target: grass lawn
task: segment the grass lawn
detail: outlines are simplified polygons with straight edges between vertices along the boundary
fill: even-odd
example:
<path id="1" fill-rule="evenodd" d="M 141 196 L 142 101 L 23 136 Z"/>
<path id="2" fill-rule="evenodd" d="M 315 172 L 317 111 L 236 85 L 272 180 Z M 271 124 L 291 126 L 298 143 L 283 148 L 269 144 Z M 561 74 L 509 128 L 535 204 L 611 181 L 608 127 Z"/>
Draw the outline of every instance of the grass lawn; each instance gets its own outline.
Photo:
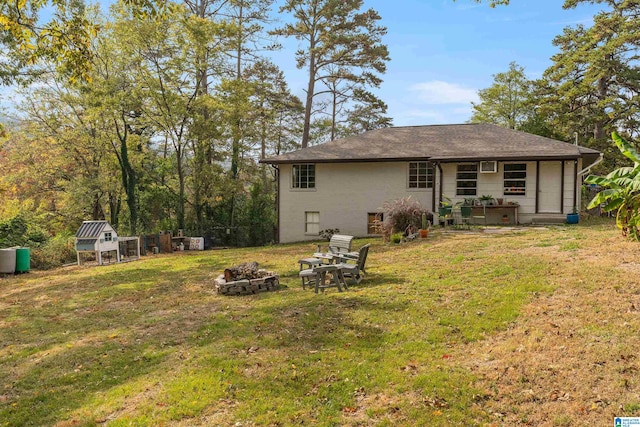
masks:
<path id="1" fill-rule="evenodd" d="M 614 416 L 640 416 L 640 274 L 640 244 L 625 241 L 610 222 L 499 233 L 431 233 L 428 239 L 397 246 L 384 245 L 378 240 L 355 240 L 355 248 L 370 242 L 367 278 L 344 293 L 333 288 L 320 295 L 300 287 L 297 260 L 311 254 L 316 246 L 310 243 L 269 247 L 158 255 L 127 264 L 86 268 L 73 267 L 0 279 L 0 426 L 249 426 L 253 425 L 390 426 L 612 425 Z M 283 290 L 251 296 L 231 297 L 217 296 L 212 280 L 227 266 L 255 260 L 264 268 L 280 272 Z"/>

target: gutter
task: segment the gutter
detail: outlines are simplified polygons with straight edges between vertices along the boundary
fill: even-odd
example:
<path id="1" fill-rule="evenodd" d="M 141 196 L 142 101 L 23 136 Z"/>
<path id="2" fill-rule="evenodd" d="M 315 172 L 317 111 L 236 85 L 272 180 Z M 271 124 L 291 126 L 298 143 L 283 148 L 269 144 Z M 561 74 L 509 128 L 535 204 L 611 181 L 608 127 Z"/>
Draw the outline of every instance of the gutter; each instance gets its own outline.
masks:
<path id="1" fill-rule="evenodd" d="M 577 173 L 577 177 L 580 177 L 584 175 L 588 172 L 595 166 L 603 161 L 604 155 L 604 153 L 600 153 L 600 157 L 593 163 Z"/>

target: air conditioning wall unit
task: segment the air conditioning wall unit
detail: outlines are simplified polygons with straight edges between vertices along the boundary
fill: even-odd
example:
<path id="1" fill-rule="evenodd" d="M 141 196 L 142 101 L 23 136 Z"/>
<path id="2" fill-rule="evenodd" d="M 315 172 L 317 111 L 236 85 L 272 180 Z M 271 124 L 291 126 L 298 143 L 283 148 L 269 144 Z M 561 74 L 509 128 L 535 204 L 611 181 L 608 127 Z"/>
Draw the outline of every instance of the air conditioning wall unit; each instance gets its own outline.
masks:
<path id="1" fill-rule="evenodd" d="M 498 162 L 496 161 L 481 161 L 480 164 L 480 172 L 483 173 L 497 173 L 498 171 Z"/>

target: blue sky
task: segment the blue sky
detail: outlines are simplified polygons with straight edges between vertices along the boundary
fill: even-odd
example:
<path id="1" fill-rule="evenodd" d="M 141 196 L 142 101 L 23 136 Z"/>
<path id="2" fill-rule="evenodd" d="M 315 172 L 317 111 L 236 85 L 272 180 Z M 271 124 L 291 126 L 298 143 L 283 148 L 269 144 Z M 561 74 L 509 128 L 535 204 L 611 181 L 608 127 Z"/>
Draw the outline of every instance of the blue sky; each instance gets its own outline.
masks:
<path id="1" fill-rule="evenodd" d="M 388 45 L 391 59 L 381 87 L 377 93 L 389 106 L 389 113 L 396 126 L 448 123 L 463 123 L 471 117 L 471 101 L 477 101 L 477 91 L 491 85 L 493 75 L 507 70 L 510 62 L 514 61 L 524 67 L 528 78 L 538 78 L 551 63 L 550 58 L 556 51 L 551 41 L 567 26 L 579 24 L 590 25 L 593 15 L 599 10 L 597 6 L 586 5 L 570 10 L 562 10 L 563 0 L 512 0 L 510 5 L 491 8 L 486 3 L 478 4 L 469 0 L 365 0 L 365 7 L 377 9 L 382 18 L 382 24 L 389 29 L 384 41 Z M 306 79 L 303 72 L 296 69 L 294 55 L 297 45 L 295 40 L 282 41 L 286 49 L 275 54 L 273 59 L 284 71 L 292 91 L 303 98 Z M 3 106 L 11 105 L 6 95 L 0 99 Z M 101 0 L 102 5 L 110 4 L 113 0 Z"/>
<path id="2" fill-rule="evenodd" d="M 459 123 L 467 121 L 471 114 L 471 101 L 477 101 L 477 91 L 492 84 L 494 74 L 507 70 L 512 60 L 523 66 L 528 78 L 538 78 L 551 63 L 550 58 L 556 51 L 551 41 L 569 25 L 584 24 L 589 26 L 598 8 L 590 5 L 570 10 L 562 10 L 562 0 L 512 0 L 510 5 L 491 8 L 486 4 L 477 4 L 469 0 L 404 0 L 400 1 L 376 0 L 365 1 L 367 5 L 379 11 L 388 30 L 386 39 L 392 59 L 379 94 L 389 104 L 389 113 L 396 125 Z"/>
<path id="3" fill-rule="evenodd" d="M 579 24 L 590 25 L 593 16 L 599 9 L 591 4 L 570 10 L 562 10 L 563 0 L 511 0 L 511 5 L 491 8 L 485 3 L 481 4 L 466 0 L 365 0 L 365 7 L 377 9 L 388 32 L 385 41 L 389 48 L 391 60 L 378 95 L 389 105 L 389 113 L 396 126 L 466 122 L 471 116 L 471 102 L 477 100 L 477 91 L 491 85 L 494 74 L 507 70 L 512 60 L 523 66 L 528 78 L 538 78 L 551 63 L 550 58 L 556 51 L 551 41 L 567 26 Z M 293 59 L 279 56 L 279 65 L 286 71 L 292 89 L 303 95 L 304 76 L 298 77 Z M 288 43 L 289 48 L 295 47 L 295 43 Z"/>

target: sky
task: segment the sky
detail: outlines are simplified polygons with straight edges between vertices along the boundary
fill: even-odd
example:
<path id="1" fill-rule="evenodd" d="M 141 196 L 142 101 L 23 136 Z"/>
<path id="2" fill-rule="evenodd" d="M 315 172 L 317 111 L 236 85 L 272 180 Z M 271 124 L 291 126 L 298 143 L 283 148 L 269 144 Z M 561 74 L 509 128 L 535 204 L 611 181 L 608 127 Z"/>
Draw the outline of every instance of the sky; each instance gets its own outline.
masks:
<path id="1" fill-rule="evenodd" d="M 365 5 L 378 11 L 389 32 L 384 40 L 389 49 L 391 59 L 378 94 L 389 106 L 388 112 L 396 126 L 454 123 L 465 123 L 471 117 L 471 102 L 478 102 L 477 91 L 492 85 L 494 74 L 507 71 L 512 60 L 524 67 L 528 78 L 539 78 L 551 62 L 550 58 L 557 52 L 551 41 L 569 25 L 583 24 L 589 26 L 598 8 L 590 5 L 571 10 L 562 10 L 563 0 L 512 0 L 510 5 L 491 8 L 486 3 L 478 4 L 470 0 L 365 0 Z M 295 64 L 284 61 L 280 65 L 289 76 L 295 68 Z M 304 86 L 303 82 L 290 81 L 292 88 Z"/>
<path id="2" fill-rule="evenodd" d="M 383 41 L 388 46 L 391 59 L 377 95 L 389 105 L 388 113 L 395 126 L 462 123 L 468 121 L 471 115 L 471 102 L 478 102 L 477 91 L 491 85 L 495 74 L 507 71 L 512 60 L 524 67 L 528 79 L 539 78 L 547 67 L 551 65 L 551 58 L 557 51 L 552 42 L 553 38 L 562 33 L 564 27 L 580 24 L 589 26 L 599 6 L 584 4 L 575 9 L 562 10 L 563 0 L 512 0 L 510 5 L 490 8 L 486 2 L 479 4 L 469 0 L 364 0 L 364 7 L 376 9 L 382 17 L 381 24 L 387 27 L 388 32 Z M 281 40 L 285 49 L 272 55 L 273 59 L 285 73 L 291 90 L 303 99 L 306 79 L 304 72 L 296 68 L 294 54 L 297 44 L 296 40 Z M 0 106 L 8 107 L 12 103 L 5 89 L 5 96 L 0 96 Z M 100 0 L 105 7 L 114 0 Z"/>

